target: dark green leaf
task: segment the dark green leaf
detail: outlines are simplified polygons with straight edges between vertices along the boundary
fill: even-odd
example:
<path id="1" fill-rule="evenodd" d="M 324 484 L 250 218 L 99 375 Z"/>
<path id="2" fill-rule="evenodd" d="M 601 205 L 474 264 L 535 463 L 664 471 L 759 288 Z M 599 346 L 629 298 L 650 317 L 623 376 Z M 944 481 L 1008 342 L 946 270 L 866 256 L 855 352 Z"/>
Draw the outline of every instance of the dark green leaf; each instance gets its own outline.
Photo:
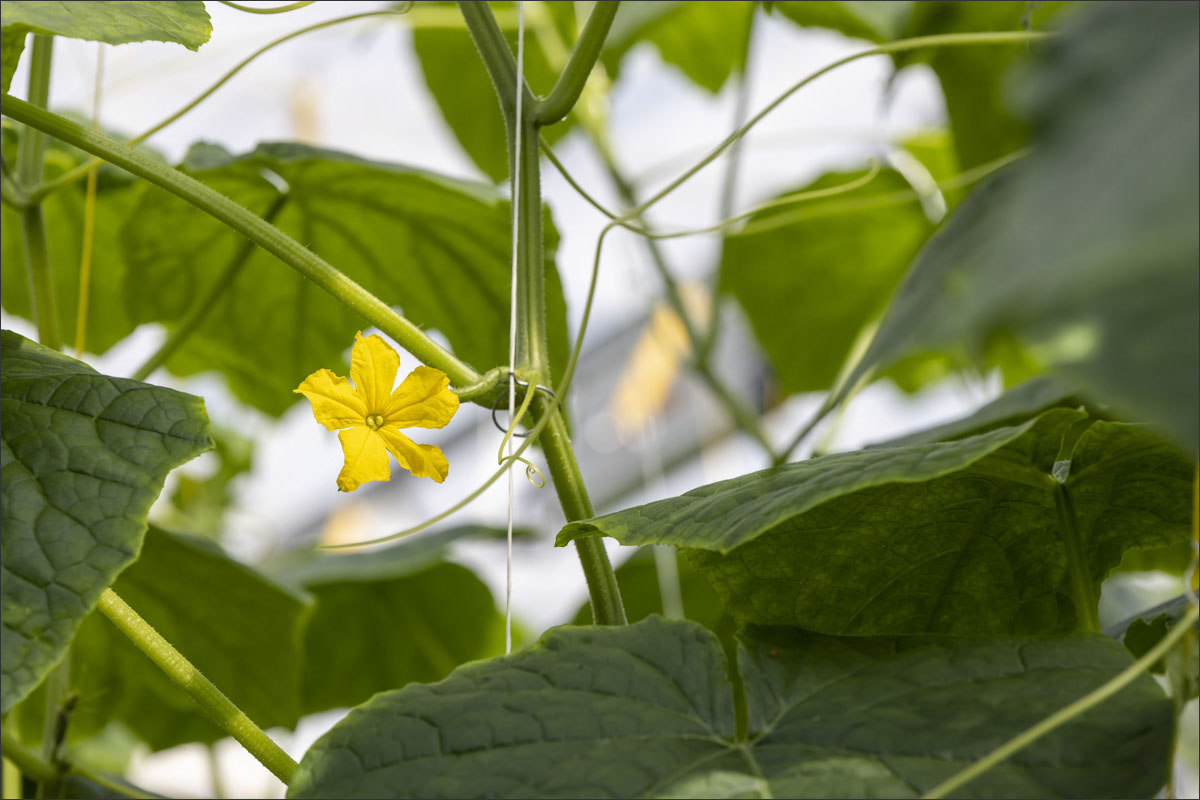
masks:
<path id="1" fill-rule="evenodd" d="M 1049 713 L 1116 675 L 1131 659 L 1117 643 L 1095 634 L 1056 639 L 953 640 L 930 644 L 874 640 L 860 643 L 817 637 L 745 644 L 740 659 L 750 684 L 748 737 L 735 739 L 731 691 L 716 638 L 696 623 L 651 618 L 626 627 L 555 628 L 530 650 L 461 667 L 442 683 L 381 694 L 352 712 L 307 752 L 289 788 L 289 797 L 916 797 Z M 1139 796 L 1156 792 L 1164 777 L 1171 718 L 1170 704 L 1150 679 L 1144 676 L 1109 702 L 1055 731 L 966 787 L 966 796 Z"/>
<path id="2" fill-rule="evenodd" d="M 317 599 L 316 609 L 304 632 L 304 671 L 302 699 L 304 713 L 357 705 L 378 692 L 398 688 L 412 682 L 439 680 L 461 663 L 501 653 L 504 647 L 504 624 L 489 590 L 470 570 L 443 561 L 446 545 L 455 539 L 488 534 L 488 530 L 467 526 L 412 540 L 383 550 L 345 555 L 325 555 L 282 572 L 283 578 L 302 586 Z"/>
<path id="3" fill-rule="evenodd" d="M 621 59 L 635 45 L 644 40 L 654 45 L 665 62 L 679 68 L 691 81 L 712 93 L 719 91 L 731 74 L 741 71 L 744 65 L 747 30 L 753 11 L 753 2 L 661 2 L 653 0 L 649 2 L 623 3 L 618 12 L 601 57 L 610 74 L 616 76 Z"/>
<path id="4" fill-rule="evenodd" d="M 83 363 L 36 344 L 10 331 L 0 333 L 0 408 L 2 435 L 0 469 L 3 505 L 2 570 L 2 707 L 5 712 L 35 688 L 64 653 L 83 617 L 94 607 L 101 593 L 138 554 L 146 527 L 146 516 L 169 470 L 211 447 L 202 400 L 189 395 L 140 382 L 101 375 Z"/>
<path id="5" fill-rule="evenodd" d="M 892 364 L 907 355 L 962 342 L 977 352 L 997 332 L 1012 336 L 1096 398 L 1111 403 L 1123 414 L 1154 423 L 1195 456 L 1200 438 L 1200 345 L 1197 219 L 1200 215 L 1200 172 L 1197 56 L 1198 10 L 1195 4 L 1097 4 L 1075 18 L 1072 29 L 1046 46 L 1047 54 L 1028 91 L 1037 130 L 1034 153 L 973 193 L 923 251 L 895 297 L 870 349 L 849 383 L 867 370 Z"/>
<path id="6" fill-rule="evenodd" d="M 179 43 L 191 50 L 196 50 L 208 40 L 212 29 L 211 22 L 202 2 L 164 0 L 152 3 L 138 2 L 131 0 L 110 0 L 103 2 L 68 3 L 60 2 L 30 2 L 19 0 L 4 0 L 0 5 L 4 29 L 55 35 L 114 44 L 145 41 L 157 41 Z"/>
<path id="7" fill-rule="evenodd" d="M 810 0 L 802 2 L 794 0 L 785 0 L 774 5 L 780 12 L 800 25 L 827 28 L 839 31 L 847 36 L 880 43 L 899 38 L 913 12 L 913 7 L 921 4 L 902 1 L 881 3 L 874 2 Z"/>
<path id="8" fill-rule="evenodd" d="M 482 61 L 465 27 L 417 27 L 412 30 L 413 47 L 420 63 L 427 87 L 455 137 L 474 163 L 496 183 L 509 177 L 507 141 L 504 124 L 496 94 Z M 524 77 L 534 92 L 542 96 L 553 87 L 558 72 L 550 66 L 540 43 L 541 37 L 533 34 L 532 26 L 525 40 Z M 544 129 L 543 135 L 553 143 L 569 130 L 569 121 Z M 559 22 L 563 11 L 572 12 L 570 5 L 549 3 L 551 21 Z M 515 27 L 504 30 L 515 57 L 517 34 Z M 510 2 L 493 2 L 493 8 L 515 13 L 515 5 Z M 556 24 L 553 35 L 563 39 L 563 27 Z M 571 39 L 565 39 L 564 54 L 568 52 Z M 453 4 L 447 3 L 443 7 L 453 9 Z M 570 31 L 574 30 L 573 13 Z"/>
<path id="9" fill-rule="evenodd" d="M 933 228 L 914 196 L 897 203 L 894 196 L 911 192 L 909 184 L 895 171 L 885 170 L 863 187 L 827 201 L 769 209 L 750 217 L 745 230 L 725 237 L 720 268 L 720 288 L 733 294 L 746 312 L 758 341 L 769 357 L 786 392 L 801 392 L 830 388 L 864 326 L 880 314 L 909 263 Z M 859 173 L 831 173 L 798 190 L 807 191 L 843 185 L 865 174 Z"/>
<path id="10" fill-rule="evenodd" d="M 1077 434 L 1082 412 L 1054 408 L 1036 420 L 948 442 L 916 444 L 825 456 L 702 487 L 678 497 L 568 525 L 558 536 L 560 545 L 580 535 L 608 535 L 625 544 L 667 543 L 685 547 L 694 565 L 713 583 L 728 608 L 741 622 L 797 626 L 828 633 L 859 635 L 914 634 L 995 635 L 1055 633 L 1071 630 L 1077 623 L 1050 475 L 1064 437 Z M 1180 541 L 1189 534 L 1192 462 L 1180 452 L 1134 426 L 1095 421 L 1075 444 L 1066 485 L 1075 503 L 1091 576 L 1096 586 L 1119 562 L 1125 550 Z"/>
<path id="11" fill-rule="evenodd" d="M 398 306 L 411 321 L 443 332 L 458 356 L 484 370 L 507 362 L 511 224 L 506 200 L 490 187 L 295 144 L 265 144 L 237 159 L 213 146 L 196 146 L 185 162 L 185 171 L 260 215 L 281 200 L 280 190 L 266 176 L 279 176 L 289 188 L 273 223 L 381 298 Z M 256 250 L 223 292 L 218 303 L 167 366 L 178 375 L 220 369 L 239 398 L 271 414 L 282 414 L 297 398 L 291 390 L 316 368 L 336 368 L 364 320 L 269 254 Z M 128 265 L 140 278 L 126 284 L 129 311 L 137 321 L 177 321 L 213 286 L 246 240 L 178 198 L 156 189 L 147 191 L 123 235 Z M 565 307 L 553 260 L 557 235 L 548 224 L 546 256 L 547 313 L 552 362 L 559 371 L 567 355 Z"/>

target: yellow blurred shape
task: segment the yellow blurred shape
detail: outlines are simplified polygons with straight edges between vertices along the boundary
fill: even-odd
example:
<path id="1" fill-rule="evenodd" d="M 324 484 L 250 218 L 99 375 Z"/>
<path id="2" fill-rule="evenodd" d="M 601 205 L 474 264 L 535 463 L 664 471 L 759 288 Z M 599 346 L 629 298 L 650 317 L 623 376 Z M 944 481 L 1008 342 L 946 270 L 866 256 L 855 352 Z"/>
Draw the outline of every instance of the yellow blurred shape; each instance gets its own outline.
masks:
<path id="1" fill-rule="evenodd" d="M 692 351 L 683 321 L 671 307 L 661 302 L 651 312 L 650 319 L 634 346 L 610 399 L 609 411 L 619 435 L 626 437 L 638 434 L 664 409 L 684 361 Z M 708 324 L 710 301 L 707 289 L 701 284 L 687 283 L 679 286 L 685 308 L 696 326 L 702 329 Z"/>
<path id="2" fill-rule="evenodd" d="M 343 545 L 362 541 L 366 536 L 368 528 L 368 518 L 364 503 L 353 501 L 338 505 L 327 519 L 319 537 L 319 546 Z"/>

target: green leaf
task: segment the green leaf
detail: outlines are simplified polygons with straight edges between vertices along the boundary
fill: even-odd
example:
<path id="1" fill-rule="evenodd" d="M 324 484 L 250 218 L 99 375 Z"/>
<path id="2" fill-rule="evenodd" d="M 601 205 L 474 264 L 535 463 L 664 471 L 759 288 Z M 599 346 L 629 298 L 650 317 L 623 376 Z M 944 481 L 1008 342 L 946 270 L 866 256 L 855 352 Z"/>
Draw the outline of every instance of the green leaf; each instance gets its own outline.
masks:
<path id="1" fill-rule="evenodd" d="M 600 58 L 612 76 L 616 75 L 621 61 L 634 45 L 644 40 L 652 44 L 665 62 L 678 68 L 694 83 L 712 93 L 718 92 L 733 73 L 740 73 L 744 66 L 747 31 L 754 4 L 741 2 L 651 2 L 624 3 L 619 9 Z"/>
<path id="2" fill-rule="evenodd" d="M 273 223 L 385 301 L 397 305 L 412 322 L 443 332 L 458 356 L 484 370 L 507 362 L 511 222 L 506 200 L 492 187 L 295 144 L 275 143 L 236 158 L 215 146 L 197 145 L 189 154 L 183 170 L 260 215 L 282 201 Z M 317 368 L 336 368 L 364 320 L 269 254 L 256 250 L 227 286 L 213 310 L 166 366 L 180 376 L 218 368 L 239 399 L 277 416 L 297 400 L 291 389 Z M 127 263 L 139 280 L 126 282 L 127 308 L 136 321 L 177 321 L 217 282 L 244 242 L 241 236 L 172 195 L 154 188 L 146 192 L 123 236 Z M 548 224 L 546 256 L 547 311 L 552 363 L 560 371 L 568 351 L 564 302 L 553 260 L 557 235 Z M 278 177 L 288 185 L 285 197 L 276 186 Z"/>
<path id="3" fill-rule="evenodd" d="M 456 139 L 479 169 L 496 183 L 509 177 L 507 138 L 498 100 L 490 79 L 466 28 L 417 27 L 412 30 L 412 43 L 429 90 Z M 525 41 L 524 76 L 533 91 L 541 97 L 554 86 L 558 71 L 550 66 L 541 44 L 542 37 L 535 35 L 534 20 L 526 19 L 530 26 Z M 563 57 L 569 52 L 571 38 L 563 38 L 563 11 L 571 12 L 571 7 L 558 3 L 548 3 L 550 21 L 554 22 L 558 37 L 566 42 Z M 553 144 L 570 129 L 570 121 L 544 128 L 542 134 Z M 516 58 L 517 30 L 505 29 L 505 34 Z M 491 7 L 515 12 L 515 4 L 511 2 L 493 2 Z M 453 3 L 438 4 L 452 10 Z M 569 31 L 574 31 L 573 12 Z"/>
<path id="4" fill-rule="evenodd" d="M 487 587 L 469 569 L 443 561 L 447 544 L 456 539 L 489 534 L 488 530 L 468 526 L 450 529 L 381 550 L 343 555 L 324 555 L 281 572 L 283 578 L 302 587 L 317 599 L 316 609 L 304 632 L 304 670 L 302 696 L 303 713 L 357 705 L 377 693 L 414 682 L 440 680 L 462 663 L 504 652 L 504 622 Z"/>
<path id="5" fill-rule="evenodd" d="M 212 28 L 210 20 L 202 2 L 182 2 L 166 0 L 149 4 L 132 0 L 109 0 L 105 2 L 70 3 L 56 2 L 30 2 L 19 0 L 4 0 L 0 5 L 3 21 L 1 30 L 55 35 L 114 44 L 147 41 L 171 42 L 181 44 L 194 51 L 208 41 Z M 11 75 L 6 63 L 4 84 L 6 92 Z"/>
<path id="6" fill-rule="evenodd" d="M 441 683 L 381 694 L 352 712 L 308 750 L 289 788 L 289 797 L 820 797 L 916 797 L 1046 715 L 1114 676 L 1131 661 L 1121 646 L 1102 636 L 909 643 L 884 640 L 853 642 L 820 637 L 744 643 L 740 660 L 748 681 L 749 735 L 735 739 L 731 687 L 724 674 L 720 648 L 713 634 L 695 623 L 651 618 L 625 627 L 553 628 L 531 650 L 462 667 Z M 1150 678 L 1142 676 L 1108 703 L 1067 724 L 969 785 L 966 796 L 1139 796 L 1155 792 L 1164 780 L 1171 721 L 1170 704 Z"/>
<path id="7" fill-rule="evenodd" d="M 102 167 L 98 177 L 93 234 L 92 259 L 85 350 L 100 355 L 130 333 L 135 326 L 126 310 L 123 287 L 126 281 L 126 267 L 121 251 L 119 233 L 135 207 L 143 188 L 125 175 L 116 175 Z M 75 342 L 79 296 L 83 222 L 85 205 L 85 181 L 79 181 L 47 195 L 42 205 L 47 234 L 47 247 L 61 335 L 68 344 Z M 4 311 L 32 320 L 23 235 L 18 211 L 4 204 L 0 209 L 0 292 Z M 47 181 L 80 164 L 87 155 L 51 140 L 46 153 L 44 176 Z M 16 132 L 5 125 L 4 151 L 10 160 L 16 151 Z"/>
<path id="8" fill-rule="evenodd" d="M 899 38 L 913 12 L 913 7 L 921 4 L 901 0 L 896 2 L 863 2 L 856 0 L 843 0 L 836 2 L 821 0 L 786 0 L 773 4 L 781 13 L 800 25 L 833 29 L 847 36 L 878 43 L 886 42 Z"/>
<path id="9" fill-rule="evenodd" d="M 1016 46 L 943 47 L 900 54 L 895 59 L 898 68 L 917 61 L 925 61 L 934 71 L 942 87 L 961 168 L 969 169 L 1019 150 L 1029 138 L 1026 124 L 1009 110 L 1007 77 L 1010 69 L 1025 56 L 1028 47 Z M 900 38 L 970 32 L 1020 31 L 1027 27 L 1041 31 L 1049 19 L 1073 4 L 1057 2 L 1030 3 L 1023 0 L 989 0 L 957 3 L 915 3 Z"/>
<path id="10" fill-rule="evenodd" d="M 0 427 L 0 491 L 4 534 L 0 546 L 4 579 L 0 598 L 3 623 L 0 629 L 2 708 L 5 712 L 32 691 L 61 657 L 84 616 L 94 607 L 101 593 L 138 554 L 146 527 L 146 516 L 169 470 L 211 447 L 202 400 L 189 395 L 136 381 L 101 375 L 83 363 L 36 344 L 10 331 L 0 333 Z"/>
<path id="11" fill-rule="evenodd" d="M 281 586 L 259 572 L 236 561 L 210 541 L 149 528 L 139 559 L 121 574 L 113 589 L 261 727 L 294 727 L 301 714 L 300 695 L 303 629 L 312 609 L 312 599 Z M 213 742 L 227 736 L 194 702 L 98 611 L 85 618 L 72 645 L 72 688 L 81 695 L 69 731 L 78 737 L 99 731 L 111 719 L 118 719 L 155 751 L 190 742 Z M 40 724 L 40 709 L 33 703 L 34 718 L 22 721 L 35 731 Z"/>
<path id="12" fill-rule="evenodd" d="M 1075 18 L 1073 28 L 1046 45 L 1046 57 L 1027 88 L 1037 132 L 1033 153 L 972 194 L 924 249 L 895 297 L 873 343 L 849 383 L 869 369 L 884 367 L 906 356 L 960 342 L 977 352 L 996 333 L 1010 335 L 1096 399 L 1112 403 L 1124 416 L 1152 422 L 1195 456 L 1200 438 L 1200 345 L 1197 219 L 1200 215 L 1197 79 L 1198 14 L 1196 5 L 1097 4 Z"/>
<path id="13" fill-rule="evenodd" d="M 4 93 L 9 92 L 12 79 L 24 48 L 27 31 L 17 26 L 10 27 L 0 27 L 0 84 Z"/>
<path id="14" fill-rule="evenodd" d="M 886 169 L 865 186 L 830 200 L 764 210 L 748 219 L 746 231 L 725 236 L 720 267 L 720 288 L 733 294 L 746 312 L 757 339 L 774 366 L 784 390 L 795 393 L 830 388 L 864 327 L 881 313 L 909 263 L 933 228 L 914 196 L 906 202 L 894 202 L 896 195 L 911 191 L 908 183 L 896 172 Z M 866 173 L 829 173 L 798 191 L 818 190 L 848 183 Z"/>
<path id="15" fill-rule="evenodd" d="M 1064 438 L 1077 435 L 1082 412 L 1056 408 L 1034 420 L 952 441 L 883 448 L 819 457 L 695 489 L 681 496 L 568 525 L 557 536 L 560 545 L 582 535 L 608 535 L 625 544 L 666 543 L 686 548 L 693 565 L 713 583 L 728 608 L 741 623 L 798 626 L 826 633 L 857 635 L 1026 635 L 1071 631 L 1077 623 L 1050 472 L 1063 470 L 1059 451 Z M 1134 426 L 1094 421 L 1075 445 L 1065 486 L 1075 502 L 1089 572 L 1095 587 L 1118 564 L 1125 550 L 1182 541 L 1189 533 L 1192 462 L 1177 450 Z"/>

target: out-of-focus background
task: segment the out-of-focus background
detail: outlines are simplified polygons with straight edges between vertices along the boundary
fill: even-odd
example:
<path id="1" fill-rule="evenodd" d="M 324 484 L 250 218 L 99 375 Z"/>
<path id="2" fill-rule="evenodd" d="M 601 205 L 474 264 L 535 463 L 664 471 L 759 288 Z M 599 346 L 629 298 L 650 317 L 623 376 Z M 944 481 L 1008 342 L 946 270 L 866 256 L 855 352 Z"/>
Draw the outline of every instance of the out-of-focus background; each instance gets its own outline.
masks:
<path id="1" fill-rule="evenodd" d="M 636 504 L 769 466 L 761 448 L 732 425 L 725 410 L 685 367 L 678 320 L 663 303 L 663 286 L 641 241 L 620 231 L 605 248 L 592 318 L 569 404 L 582 471 L 599 512 Z M 348 22 L 304 35 L 263 55 L 208 100 L 148 141 L 171 163 L 178 163 L 194 142 L 213 142 L 239 154 L 268 141 L 295 141 L 471 180 L 490 181 L 461 148 L 432 97 L 413 47 L 410 20 L 400 16 Z M 215 374 L 179 379 L 160 369 L 152 380 L 203 396 L 214 425 L 232 432 L 229 442 L 243 465 L 228 481 L 229 503 L 219 524 L 222 546 L 250 564 L 278 557 L 295 547 L 373 539 L 416 524 L 458 501 L 494 471 L 501 435 L 484 409 L 465 405 L 452 425 L 419 439 L 441 445 L 451 466 L 447 482 L 437 485 L 394 470 L 392 482 L 370 484 L 348 496 L 334 486 L 343 459 L 336 436 L 314 422 L 308 402 L 299 401 L 277 420 L 239 403 Z M 871 157 L 899 167 L 898 144 L 947 125 L 942 89 L 930 67 L 916 63 L 896 72 L 890 59 L 858 60 L 825 76 L 786 101 L 743 141 L 731 210 L 736 212 L 830 172 L 860 170 Z M 286 15 L 251 15 L 211 2 L 213 37 L 197 54 L 167 43 L 103 46 L 71 39 L 56 40 L 50 107 L 91 116 L 98 49 L 104 48 L 100 125 L 128 135 L 142 131 L 200 92 L 256 48 L 289 31 L 327 19 L 389 8 L 381 2 L 320 2 Z M 613 158 L 642 198 L 696 161 L 735 127 L 743 80 L 735 75 L 712 93 L 688 78 L 648 41 L 629 51 L 597 110 L 606 115 Z M 518 474 L 513 519 L 528 535 L 518 540 L 513 565 L 512 612 L 525 641 L 573 618 L 587 597 L 574 549 L 551 546 L 562 519 L 552 489 L 535 490 Z M 909 394 L 885 379 L 868 386 L 838 419 L 822 427 L 796 455 L 855 448 L 964 415 L 1001 392 L 1000 375 L 959 373 Z M 806 28 L 759 8 L 755 13 L 742 105 L 752 114 L 804 75 L 868 45 L 826 29 Z M 192 744 L 152 754 L 135 748 L 129 777 L 147 788 L 178 796 L 213 796 L 215 770 L 226 796 L 280 796 L 282 786 L 229 739 L 213 750 Z M 765 434 L 777 447 L 790 439 L 821 401 L 820 393 L 782 394 L 736 303 L 725 301 L 716 367 L 747 406 L 766 409 Z M 544 161 L 544 195 L 561 238 L 557 258 L 572 335 L 578 330 L 596 241 L 605 220 Z M 699 228 L 721 219 L 727 162 L 723 157 L 652 210 L 649 221 L 664 229 Z M 709 286 L 720 256 L 719 236 L 700 236 L 662 242 L 661 247 L 692 307 L 702 315 L 713 307 Z M 611 209 L 623 206 L 594 145 L 578 126 L 555 144 L 555 151 L 579 182 Z M 1148 573 L 1129 573 L 1105 586 L 1101 618 L 1110 621 L 1175 595 L 1177 582 Z M 506 589 L 503 541 L 460 540 L 451 558 L 475 570 L 501 603 Z M 163 328 L 145 324 L 124 342 L 88 361 L 107 374 L 128 375 L 164 340 Z M 449 522 L 503 527 L 507 508 L 506 484 L 502 480 Z M 345 713 L 337 710 L 307 717 L 295 732 L 271 731 L 295 758 Z M 182 481 L 200 483 L 224 465 L 217 455 L 207 454 L 172 474 L 162 498 L 178 497 Z M 31 323 L 5 313 L 3 326 L 33 337 Z M 14 94 L 24 96 L 28 63 L 22 63 L 13 82 Z M 168 525 L 175 510 L 164 499 L 151 515 Z M 614 563 L 633 552 L 607 541 Z M 589 3 L 564 3 L 585 20 Z M 516 12 L 506 8 L 500 21 L 511 29 Z M 416 363 L 402 352 L 404 373 Z"/>

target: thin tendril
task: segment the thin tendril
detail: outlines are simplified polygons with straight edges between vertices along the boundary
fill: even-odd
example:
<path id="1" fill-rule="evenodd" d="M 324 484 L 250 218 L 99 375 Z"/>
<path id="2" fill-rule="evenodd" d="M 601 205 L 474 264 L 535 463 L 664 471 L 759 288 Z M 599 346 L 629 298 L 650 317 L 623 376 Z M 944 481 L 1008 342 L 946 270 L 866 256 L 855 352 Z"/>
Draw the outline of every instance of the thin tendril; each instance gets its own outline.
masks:
<path id="1" fill-rule="evenodd" d="M 77 358 L 82 359 L 86 342 L 86 332 L 88 320 L 95 213 L 98 173 L 94 170 L 88 173 L 86 186 L 80 262 L 79 293 L 77 307 L 75 346 Z M 92 127 L 98 129 L 103 80 L 104 52 L 104 43 L 98 43 L 96 70 L 94 81 Z"/>
<path id="2" fill-rule="evenodd" d="M 246 6 L 229 0 L 218 0 L 224 5 L 242 12 L 264 15 L 285 13 L 303 8 L 309 5 L 312 5 L 315 0 L 301 0 L 283 6 L 267 8 L 262 8 Z"/>

